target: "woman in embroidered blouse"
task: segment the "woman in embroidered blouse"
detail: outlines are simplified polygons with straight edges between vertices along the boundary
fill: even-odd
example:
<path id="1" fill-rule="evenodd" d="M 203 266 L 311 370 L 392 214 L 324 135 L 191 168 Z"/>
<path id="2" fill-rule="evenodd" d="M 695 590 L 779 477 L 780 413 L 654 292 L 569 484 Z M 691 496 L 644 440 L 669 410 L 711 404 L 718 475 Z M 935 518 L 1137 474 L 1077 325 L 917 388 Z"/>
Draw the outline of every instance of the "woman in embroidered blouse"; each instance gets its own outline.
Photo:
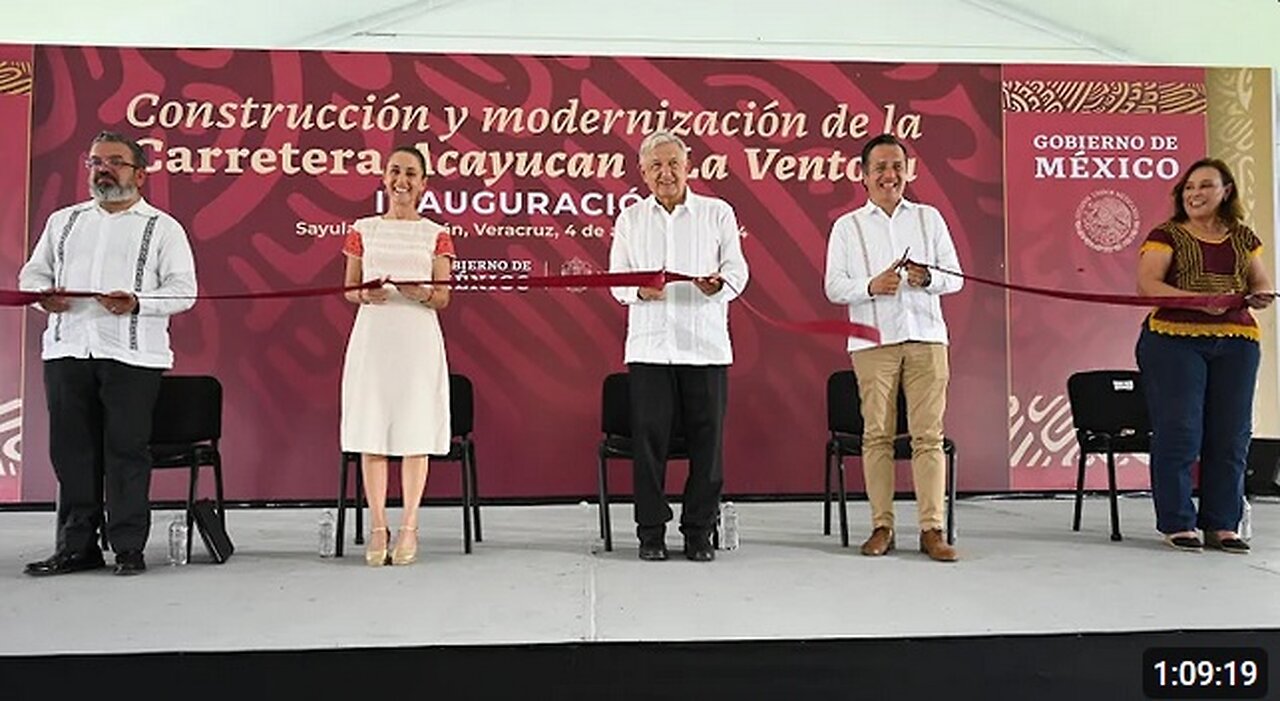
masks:
<path id="1" fill-rule="evenodd" d="M 1136 350 L 1152 424 L 1151 481 L 1158 529 L 1173 548 L 1198 551 L 1205 546 L 1233 553 L 1246 553 L 1250 547 L 1235 533 L 1242 514 L 1244 466 L 1251 437 L 1253 398 L 1259 361 L 1259 327 L 1249 308 L 1264 308 L 1271 303 L 1273 287 L 1261 259 L 1262 242 L 1246 225 L 1234 177 L 1225 162 L 1206 158 L 1191 164 L 1173 190 L 1174 215 L 1150 233 L 1142 247 L 1138 269 L 1139 294 L 1166 297 L 1242 294 L 1245 304 L 1230 308 L 1156 309 L 1146 318 Z M 1191 467 L 1199 457 L 1201 495 L 1198 514 L 1192 502 Z"/>
<path id="2" fill-rule="evenodd" d="M 447 454 L 450 442 L 449 379 L 443 339 L 437 315 L 450 301 L 449 286 L 402 283 L 348 292 L 346 298 L 359 306 L 347 348 L 342 377 L 341 445 L 344 451 L 361 453 L 364 480 L 370 508 L 371 526 L 365 561 L 371 566 L 408 564 L 416 560 L 418 509 L 428 475 L 428 454 Z M 345 283 L 348 287 L 375 280 L 448 281 L 454 249 L 446 228 L 419 216 L 418 205 L 424 192 L 426 164 L 423 155 L 411 146 L 392 150 L 385 161 L 383 185 L 389 206 L 386 214 L 358 219 L 349 231 L 343 250 L 346 255 Z M 403 515 L 398 539 L 392 548 L 386 510 L 388 456 L 401 456 Z"/>

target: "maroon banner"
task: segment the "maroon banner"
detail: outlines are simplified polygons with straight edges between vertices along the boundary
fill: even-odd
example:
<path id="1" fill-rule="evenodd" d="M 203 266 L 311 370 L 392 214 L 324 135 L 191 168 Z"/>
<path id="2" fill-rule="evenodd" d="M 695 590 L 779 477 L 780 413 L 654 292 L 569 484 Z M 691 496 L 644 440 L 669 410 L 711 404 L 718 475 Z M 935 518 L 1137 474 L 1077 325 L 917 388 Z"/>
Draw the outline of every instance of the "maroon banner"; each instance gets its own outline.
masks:
<path id="1" fill-rule="evenodd" d="M 37 53 L 31 232 L 57 207 L 87 197 L 80 161 L 91 137 L 103 127 L 140 135 L 155 159 L 145 195 L 188 225 L 203 291 L 229 293 L 266 289 L 272 280 L 300 287 L 341 283 L 341 236 L 350 220 L 378 211 L 381 153 L 402 142 L 419 146 L 432 174 L 422 213 L 451 227 L 459 257 L 454 273 L 478 291 L 493 286 L 492 276 L 599 272 L 606 268 L 611 225 L 619 209 L 646 193 L 634 162 L 642 135 L 662 126 L 680 131 L 692 147 L 693 189 L 728 200 L 737 210 L 753 278 L 743 299 L 774 318 L 843 320 L 845 310 L 826 301 L 822 289 L 823 259 L 831 221 L 864 201 L 856 157 L 865 138 L 889 129 L 905 137 L 912 151 L 910 197 L 937 206 L 950 224 L 962 262 L 972 272 L 999 277 L 1004 257 L 998 67 L 982 66 L 576 57 L 460 56 L 40 47 Z M 621 366 L 625 311 L 605 292 L 471 294 L 463 284 L 442 316 L 451 370 L 469 375 L 476 384 L 482 497 L 526 497 L 593 494 L 601 383 Z M 338 379 L 354 308 L 337 298 L 199 303 L 172 323 L 178 372 L 215 373 L 226 385 L 225 435 L 228 494 L 233 499 L 320 498 L 336 491 Z M 826 376 L 849 365 L 840 338 L 798 337 L 774 328 L 735 304 L 730 313 L 735 352 L 726 435 L 726 489 L 732 493 L 811 493 L 820 489 Z M 944 301 L 953 336 L 953 398 L 947 429 L 964 450 L 963 490 L 1006 488 L 1004 295 L 975 288 Z M 51 499 L 54 484 L 42 447 L 28 451 L 22 500 Z M 27 446 L 46 445 L 39 373 L 27 373 Z M 39 314 L 31 314 L 27 354 L 38 351 Z M 450 494 L 453 487 L 443 479 L 429 493 Z M 180 479 L 157 486 L 178 493 Z"/>
<path id="2" fill-rule="evenodd" d="M 310 499 L 330 496 L 336 487 L 338 380 L 354 308 L 339 297 L 295 293 L 342 286 L 342 238 L 350 221 L 379 211 L 382 155 L 394 145 L 415 145 L 427 158 L 430 183 L 421 211 L 449 227 L 458 250 L 456 295 L 443 317 L 450 366 L 475 381 L 483 497 L 542 497 L 593 493 L 601 382 L 621 366 L 625 311 L 608 293 L 585 284 L 549 294 L 512 280 L 596 275 L 606 269 L 612 222 L 621 209 L 647 194 L 636 167 L 636 146 L 654 128 L 675 129 L 692 145 L 693 190 L 725 199 L 736 208 L 753 279 L 730 314 L 736 358 L 726 432 L 726 489 L 732 493 L 797 494 L 818 491 L 826 377 L 850 364 L 840 339 L 808 333 L 840 329 L 846 314 L 822 295 L 823 257 L 832 220 L 864 202 L 857 152 L 868 137 L 890 130 L 910 148 L 908 197 L 937 206 L 948 222 L 966 273 L 997 282 L 1090 295 L 1133 295 L 1138 244 L 1171 209 L 1171 188 L 1185 164 L 1204 154 L 1207 103 L 1204 70 L 1179 68 L 948 65 L 622 58 L 0 47 L 0 106 L 7 123 L 33 126 L 5 132 L 5 153 L 32 154 L 0 165 L 0 180 L 25 196 L 0 204 L 0 274 L 11 281 L 50 212 L 88 196 L 81 161 L 91 137 L 104 127 L 137 136 L 154 159 L 144 194 L 188 227 L 206 299 L 172 322 L 178 373 L 214 373 L 226 386 L 225 448 L 232 499 Z M 1072 371 L 1130 366 L 1142 310 L 1042 299 L 972 283 L 943 301 L 951 334 L 952 383 L 946 430 L 963 452 L 961 490 L 1069 488 L 1076 456 L 1064 386 Z M 0 317 L 0 501 L 44 501 L 54 497 L 38 358 L 43 315 L 12 310 Z M 1145 486 L 1145 465 L 1130 459 L 1119 470 L 1124 486 Z M 161 475 L 156 495 L 177 496 L 183 480 Z M 275 298 L 231 300 L 268 290 Z M 453 486 L 440 481 L 431 493 L 449 494 Z"/>
<path id="3" fill-rule="evenodd" d="M 0 133 L 0 152 L 6 155 L 0 163 L 0 190 L 8 194 L 0 200 L 0 263 L 0 287 L 10 286 L 26 257 L 27 203 L 27 172 L 30 132 L 33 71 L 33 51 L 30 46 L 0 46 L 0 123 L 6 126 Z M 21 447 L 23 407 L 22 392 L 23 358 L 23 314 L 16 311 L 0 314 L 0 503 L 20 500 L 22 491 Z"/>
<path id="4" fill-rule="evenodd" d="M 188 227 L 205 299 L 171 324 L 178 372 L 216 374 L 226 387 L 223 443 L 230 500 L 317 499 L 336 492 L 339 375 L 355 308 L 336 294 L 298 294 L 343 286 L 343 236 L 353 219 L 380 212 L 382 156 L 395 145 L 414 145 L 425 155 L 430 181 L 420 211 L 450 228 L 458 254 L 454 300 L 442 316 L 450 367 L 474 380 L 482 497 L 550 497 L 594 494 L 601 383 L 621 367 L 626 311 L 605 291 L 585 284 L 550 293 L 516 280 L 592 276 L 606 271 L 612 224 L 619 211 L 648 194 L 636 167 L 638 143 L 656 128 L 673 129 L 691 144 L 692 189 L 727 200 L 737 212 L 752 280 L 730 313 L 735 354 L 726 429 L 726 491 L 739 494 L 799 494 L 819 491 L 827 375 L 850 366 L 840 338 L 846 310 L 825 300 L 822 282 L 828 233 L 836 216 L 865 203 L 858 153 L 866 138 L 891 131 L 909 144 L 908 198 L 936 206 L 949 224 L 964 271 L 981 280 L 1072 293 L 1077 300 L 1133 295 L 1138 245 L 1171 210 L 1171 189 L 1185 164 L 1205 154 L 1207 101 L 1204 69 L 1088 66 L 1007 66 L 727 60 L 0 46 L 0 106 L 5 154 L 31 154 L 0 163 L 0 181 L 13 196 L 0 205 L 0 291 L 13 289 L 18 269 L 51 211 L 88 197 L 82 160 L 92 136 L 106 128 L 137 136 L 153 159 L 143 194 Z M 1131 367 L 1142 308 L 1101 306 L 972 284 L 942 301 L 953 342 L 946 432 L 959 446 L 961 491 L 1071 488 L 1076 455 L 1064 385 L 1071 372 L 1103 367 Z M 47 419 L 38 361 L 45 315 L 15 308 L 0 312 L 0 501 L 50 501 L 57 490 L 47 456 Z M 1118 476 L 1125 487 L 1146 485 L 1145 463 L 1125 457 Z M 158 474 L 156 497 L 182 497 L 185 475 Z M 434 480 L 430 494 L 454 494 L 453 480 Z M 1271 123 L 1250 126 L 1269 140 Z"/>
<path id="5" fill-rule="evenodd" d="M 1008 206 L 1009 281 L 1018 284 L 1124 295 L 1135 295 L 1138 251 L 1148 232 L 1172 213 L 1172 189 L 1185 165 L 1206 154 L 1206 101 L 1203 70 L 1131 67 L 1013 66 L 1004 68 L 1005 177 Z M 1010 485 L 1015 489 L 1062 489 L 1074 486 L 1078 455 L 1065 388 L 1069 374 L 1087 369 L 1136 367 L 1134 349 L 1145 310 L 1039 299 L 1013 293 L 1009 298 L 1010 349 Z M 1143 456 L 1123 456 L 1118 463 L 1118 481 L 1123 488 L 1146 487 L 1149 478 Z M 1105 470 L 1088 471 L 1088 488 L 1105 487 Z"/>

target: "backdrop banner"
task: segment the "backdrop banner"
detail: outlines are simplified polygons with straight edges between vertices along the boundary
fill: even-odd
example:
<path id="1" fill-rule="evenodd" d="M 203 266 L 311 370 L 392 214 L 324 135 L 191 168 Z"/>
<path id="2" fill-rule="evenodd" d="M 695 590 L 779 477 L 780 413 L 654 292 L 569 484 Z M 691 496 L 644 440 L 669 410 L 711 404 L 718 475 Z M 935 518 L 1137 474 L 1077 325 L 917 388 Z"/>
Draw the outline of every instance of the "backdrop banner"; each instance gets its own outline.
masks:
<path id="1" fill-rule="evenodd" d="M 867 138 L 888 131 L 903 137 L 910 149 L 908 198 L 936 206 L 947 220 L 964 269 L 976 276 L 1079 291 L 1132 293 L 1137 245 L 1167 213 L 1172 182 L 1206 148 L 1204 70 L 1194 69 L 360 53 L 37 46 L 13 48 L 5 67 L 27 61 L 28 89 L 0 95 L 9 124 L 31 124 L 4 137 L 10 157 L 0 167 L 11 196 L 0 209 L 0 288 L 15 287 L 17 269 L 52 211 L 88 197 L 82 161 L 91 138 L 104 128 L 136 136 L 153 159 L 144 195 L 188 226 L 203 292 L 228 294 L 340 285 L 343 268 L 342 241 L 349 222 L 384 208 L 380 182 L 383 154 L 395 145 L 415 145 L 427 158 L 429 181 L 421 212 L 450 227 L 459 256 L 453 272 L 463 281 L 442 318 L 451 370 L 471 376 L 476 392 L 476 438 L 481 497 L 535 498 L 594 494 L 602 381 L 622 366 L 625 310 L 601 288 L 539 289 L 509 278 L 605 272 L 616 213 L 648 194 L 637 167 L 637 146 L 655 128 L 673 129 L 691 145 L 692 190 L 725 199 L 735 207 L 752 276 L 743 298 L 765 315 L 789 321 L 844 320 L 845 310 L 825 299 L 822 282 L 827 238 L 835 217 L 865 203 L 858 152 Z M 951 334 L 952 377 L 946 431 L 958 444 L 962 491 L 1070 488 L 1074 445 L 1064 394 L 1068 374 L 1091 367 L 1130 367 L 1142 309 L 1045 300 L 972 283 L 942 303 Z M 355 307 L 336 296 L 201 302 L 171 322 L 177 373 L 215 374 L 225 385 L 223 450 L 228 497 L 234 501 L 333 498 L 338 474 L 339 375 Z M 726 429 L 725 490 L 735 494 L 813 494 L 821 489 L 826 377 L 850 366 L 841 337 L 791 333 L 734 303 L 730 315 L 735 354 Z M 55 494 L 38 357 L 43 312 L 0 309 L 0 442 L 0 501 L 49 501 Z M 156 497 L 179 496 L 186 475 L 156 475 Z M 1120 471 L 1126 485 L 1141 486 L 1146 476 L 1136 463 Z M 455 479 L 433 480 L 429 495 L 453 495 Z"/>
<path id="2" fill-rule="evenodd" d="M 27 254 L 27 193 L 33 72 L 33 47 L 0 45 L 0 122 L 6 126 L 0 133 L 0 189 L 8 195 L 0 199 L 0 287 L 16 287 L 16 276 Z M 5 310 L 0 315 L 0 503 L 23 500 L 21 451 L 24 365 L 23 356 L 23 313 L 19 310 Z M 47 466 L 47 459 L 34 461 L 36 465 Z"/>
<path id="3" fill-rule="evenodd" d="M 1007 198 L 1009 279 L 1015 283 L 1134 295 L 1138 249 L 1148 233 L 1172 214 L 1172 190 L 1184 166 L 1205 155 L 1207 102 L 1203 69 L 1014 66 L 1004 68 L 1005 181 Z M 1049 301 L 1012 293 L 1009 306 L 1010 485 L 1014 490 L 1073 488 L 1079 455 L 1066 393 L 1066 378 L 1075 371 L 1104 368 L 1136 368 L 1134 349 L 1143 319 L 1150 310 Z M 1118 457 L 1117 478 L 1122 487 L 1141 488 L 1150 483 L 1145 454 Z M 1087 488 L 1106 487 L 1106 471 L 1087 470 Z M 1104 465 L 1105 455 L 1090 459 Z"/>

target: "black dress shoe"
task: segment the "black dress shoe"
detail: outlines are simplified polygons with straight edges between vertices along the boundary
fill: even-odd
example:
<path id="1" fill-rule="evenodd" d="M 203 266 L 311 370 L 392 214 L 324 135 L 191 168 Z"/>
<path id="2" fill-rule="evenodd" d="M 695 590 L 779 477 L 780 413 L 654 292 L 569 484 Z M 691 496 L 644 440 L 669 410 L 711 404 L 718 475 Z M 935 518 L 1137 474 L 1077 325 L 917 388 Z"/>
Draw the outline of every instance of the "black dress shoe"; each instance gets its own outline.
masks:
<path id="1" fill-rule="evenodd" d="M 98 569 L 105 567 L 105 562 L 100 551 L 95 549 L 87 552 L 70 552 L 60 551 L 46 559 L 29 563 L 24 568 L 25 574 L 32 576 L 51 576 Z"/>
<path id="2" fill-rule="evenodd" d="M 114 575 L 127 576 L 140 574 L 146 570 L 145 560 L 141 551 L 126 551 L 117 553 Z"/>
<path id="3" fill-rule="evenodd" d="M 639 549 L 639 559 L 647 561 L 664 561 L 668 559 L 668 551 L 663 541 L 653 541 L 651 542 L 641 542 Z"/>
<path id="4" fill-rule="evenodd" d="M 1169 535 L 1165 535 L 1164 539 L 1167 544 L 1174 549 L 1191 552 L 1202 552 L 1204 545 L 1200 539 L 1194 536 L 1181 535 L 1175 536 Z"/>
<path id="5" fill-rule="evenodd" d="M 687 559 L 697 562 L 709 562 L 715 560 L 715 551 L 709 536 L 703 536 L 694 536 L 686 537 L 684 545 L 684 554 Z"/>
<path id="6" fill-rule="evenodd" d="M 1220 550 L 1224 552 L 1236 554 L 1246 554 L 1250 551 L 1250 547 L 1248 543 L 1236 536 L 1221 538 L 1213 531 L 1204 531 L 1204 546 L 1210 548 Z"/>

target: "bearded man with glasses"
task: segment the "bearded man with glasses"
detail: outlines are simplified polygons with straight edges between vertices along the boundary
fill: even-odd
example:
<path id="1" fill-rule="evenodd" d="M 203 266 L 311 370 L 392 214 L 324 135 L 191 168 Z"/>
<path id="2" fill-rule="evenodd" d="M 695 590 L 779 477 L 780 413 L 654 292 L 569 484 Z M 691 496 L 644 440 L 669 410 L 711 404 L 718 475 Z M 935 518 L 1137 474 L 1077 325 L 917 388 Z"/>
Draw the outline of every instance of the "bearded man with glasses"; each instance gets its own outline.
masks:
<path id="1" fill-rule="evenodd" d="M 104 131 L 94 138 L 86 162 L 90 200 L 54 211 L 18 278 L 21 290 L 43 293 L 36 306 L 50 315 L 42 339 L 44 377 L 50 421 L 50 457 L 59 485 L 56 552 L 49 558 L 27 564 L 25 572 L 32 576 L 57 575 L 105 567 L 97 536 L 103 529 L 116 556 L 115 574 L 132 575 L 146 570 L 143 554 L 150 528 L 149 488 L 151 467 L 149 447 L 153 411 L 163 371 L 173 366 L 168 329 L 169 317 L 192 307 L 196 290 L 195 265 L 185 230 L 173 217 L 148 203 L 139 192 L 146 179 L 146 155 L 136 142 L 116 133 Z M 67 290 L 97 292 L 93 297 L 67 297 Z"/>

